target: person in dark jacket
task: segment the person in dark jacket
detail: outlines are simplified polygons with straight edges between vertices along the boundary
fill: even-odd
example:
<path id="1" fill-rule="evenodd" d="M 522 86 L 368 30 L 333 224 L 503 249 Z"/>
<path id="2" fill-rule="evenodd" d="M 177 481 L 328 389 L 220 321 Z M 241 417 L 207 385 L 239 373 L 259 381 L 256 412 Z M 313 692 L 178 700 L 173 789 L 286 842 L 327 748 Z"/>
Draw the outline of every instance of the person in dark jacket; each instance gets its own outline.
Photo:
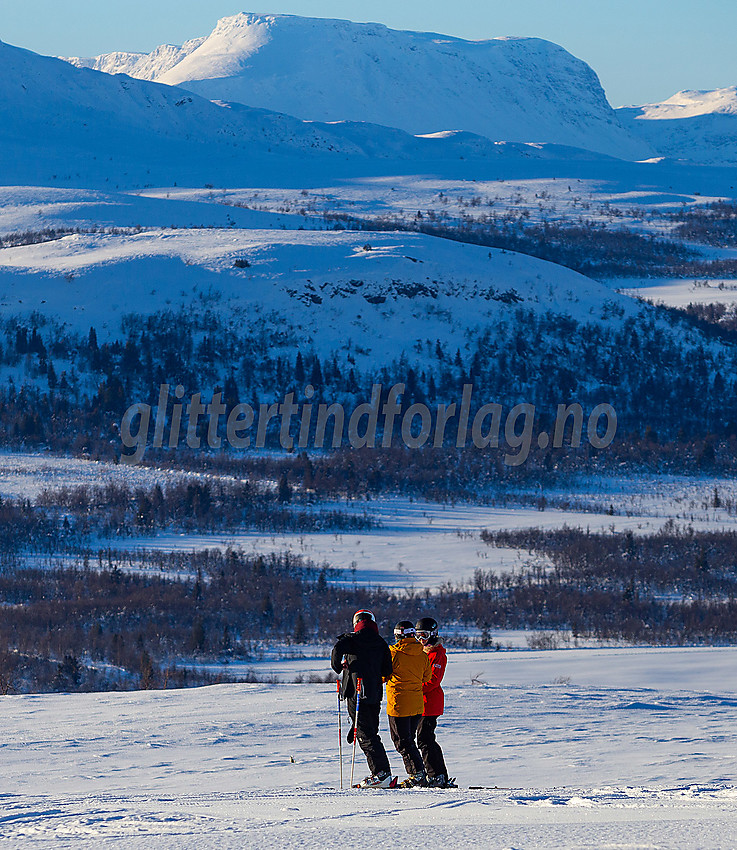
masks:
<path id="1" fill-rule="evenodd" d="M 389 787 L 392 780 L 390 764 L 384 747 L 379 735 L 379 720 L 383 691 L 383 681 L 392 675 L 392 659 L 388 644 L 379 634 L 373 612 L 361 609 L 353 617 L 354 632 L 341 635 L 334 646 L 331 656 L 331 667 L 337 674 L 342 672 L 341 699 L 346 699 L 349 714 L 353 723 L 348 740 L 352 743 L 352 735 L 356 735 L 357 741 L 366 757 L 371 774 L 359 784 L 364 787 Z M 356 718 L 357 682 L 360 677 L 361 689 L 358 712 Z"/>

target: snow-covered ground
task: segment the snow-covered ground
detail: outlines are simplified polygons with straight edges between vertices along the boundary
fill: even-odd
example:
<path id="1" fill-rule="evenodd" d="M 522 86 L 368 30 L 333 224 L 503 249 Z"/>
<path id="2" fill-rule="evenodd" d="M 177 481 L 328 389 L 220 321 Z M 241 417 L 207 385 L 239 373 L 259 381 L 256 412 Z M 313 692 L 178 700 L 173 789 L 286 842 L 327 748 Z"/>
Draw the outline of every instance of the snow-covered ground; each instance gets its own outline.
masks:
<path id="1" fill-rule="evenodd" d="M 735 141 L 735 128 L 737 124 L 737 87 L 733 86 L 707 91 L 682 90 L 663 102 L 622 108 L 616 110 L 617 117 L 623 125 L 640 138 L 647 141 L 663 155 L 705 163 L 735 165 L 737 161 L 737 145 Z"/>
<path id="2" fill-rule="evenodd" d="M 480 539 L 481 530 L 576 527 L 596 531 L 655 533 L 671 520 L 679 527 L 700 530 L 736 528 L 737 516 L 724 508 L 728 500 L 737 500 L 737 483 L 729 479 L 643 476 L 626 478 L 613 476 L 572 482 L 570 489 L 545 493 L 548 498 L 565 496 L 573 505 L 568 511 L 560 508 L 502 507 L 464 504 L 446 505 L 393 497 L 328 505 L 361 513 L 365 512 L 379 520 L 380 526 L 372 531 L 275 534 L 246 531 L 223 534 L 181 534 L 169 532 L 116 542 L 117 547 L 183 551 L 203 548 L 236 546 L 247 552 L 266 553 L 285 550 L 344 570 L 344 581 L 395 588 L 434 589 L 444 582 L 463 582 L 471 579 L 475 570 L 510 571 L 535 560 L 526 551 L 488 546 Z M 713 508 L 714 488 L 718 491 L 721 507 Z"/>
<path id="3" fill-rule="evenodd" d="M 733 279 L 662 279 L 652 280 L 645 279 L 640 281 L 618 281 L 616 285 L 623 294 L 645 299 L 656 304 L 663 304 L 673 307 L 683 308 L 691 304 L 704 304 L 721 303 L 728 306 L 737 302 L 737 282 Z"/>
<path id="4" fill-rule="evenodd" d="M 521 630 L 493 630 L 488 634 L 494 648 L 488 651 L 447 650 L 451 659 L 445 682 L 460 686 L 471 683 L 523 687 L 535 685 L 572 684 L 576 686 L 626 688 L 663 688 L 694 690 L 718 689 L 718 682 L 732 682 L 736 651 L 735 647 L 687 648 L 638 647 L 614 642 L 604 644 L 593 639 L 573 639 L 570 633 Z M 298 676 L 305 680 L 326 676 L 330 647 L 318 644 L 264 645 L 253 646 L 253 659 L 219 664 L 202 664 L 192 659 L 192 665 L 217 674 L 243 676 L 250 672 L 256 674 L 260 680 L 293 683 Z M 448 637 L 451 646 L 454 636 L 478 636 L 481 630 L 441 623 L 441 634 Z M 382 620 L 381 613 L 377 612 L 380 629 L 384 635 L 390 635 L 393 624 Z M 550 647 L 543 650 L 529 646 L 545 636 L 551 639 Z M 416 619 L 410 599 L 406 611 L 407 619 Z"/>
<path id="5" fill-rule="evenodd" d="M 711 195 L 693 187 L 702 183 L 688 168 L 682 174 L 653 171 L 646 182 L 634 170 L 622 180 L 622 166 L 600 163 L 593 173 L 582 173 L 569 162 L 568 173 L 550 164 L 548 174 L 520 175 L 518 166 L 500 163 L 493 178 L 458 179 L 439 174 L 394 174 L 391 178 L 361 177 L 309 189 L 275 187 L 204 189 L 200 188 L 167 187 L 141 190 L 140 197 L 185 202 L 232 206 L 236 210 L 246 208 L 283 215 L 304 210 L 312 226 L 319 225 L 321 215 L 339 212 L 360 218 L 394 217 L 406 221 L 414 219 L 418 211 L 452 223 L 483 220 L 488 217 L 523 216 L 527 223 L 544 221 L 570 224 L 582 220 L 613 228 L 625 227 L 662 236 L 668 234 L 675 224 L 667 215 L 712 203 L 732 194 L 733 186 L 726 181 L 721 185 L 708 184 Z M 687 175 L 694 178 L 688 182 L 682 179 Z"/>
<path id="6" fill-rule="evenodd" d="M 490 547 L 480 539 L 481 530 L 576 527 L 598 531 L 654 533 L 671 520 L 678 526 L 698 529 L 734 529 L 737 524 L 737 482 L 730 478 L 640 475 L 628 476 L 579 476 L 558 489 L 519 489 L 520 505 L 506 507 L 466 504 L 442 504 L 400 497 L 329 502 L 313 506 L 369 516 L 377 521 L 377 528 L 358 532 L 328 532 L 270 534 L 245 529 L 213 534 L 165 531 L 145 536 L 99 541 L 103 545 L 135 550 L 186 551 L 207 548 L 241 547 L 245 552 L 264 553 L 284 550 L 343 570 L 343 581 L 397 588 L 433 589 L 445 582 L 462 582 L 471 578 L 475 570 L 509 571 L 531 562 L 530 554 L 519 549 Z M 78 485 L 100 486 L 113 481 L 133 487 L 172 483 L 184 476 L 213 479 L 212 474 L 176 472 L 40 454 L 0 453 L 0 497 L 35 498 L 43 491 Z M 524 499 L 545 497 L 551 506 L 541 510 L 521 504 Z M 719 507 L 714 506 L 715 490 Z"/>
<path id="7" fill-rule="evenodd" d="M 90 848 L 113 842 L 126 847 L 266 847 L 425 846 L 517 848 L 732 848 L 737 794 L 734 666 L 737 649 L 656 649 L 450 654 L 446 712 L 438 732 L 459 790 L 375 792 L 339 790 L 336 694 L 331 684 L 228 685 L 185 691 L 1 697 L 3 778 L 0 836 L 7 847 L 25 847 L 35 840 Z M 405 773 L 391 747 L 384 716 L 381 729 L 395 773 Z M 499 790 L 469 791 L 468 785 L 499 786 Z M 358 753 L 357 774 L 364 775 L 365 763 Z M 344 743 L 345 775 L 350 771 Z"/>
<path id="8" fill-rule="evenodd" d="M 122 192 L 39 186 L 0 186 L 0 234 L 51 227 L 235 227 L 245 229 L 296 228 L 323 229 L 323 215 L 339 212 L 359 217 L 395 216 L 409 220 L 419 211 L 454 221 L 522 213 L 527 221 L 571 222 L 579 219 L 615 227 L 624 226 L 663 235 L 673 224 L 664 225 L 663 215 L 701 206 L 734 195 L 733 176 L 729 170 L 660 167 L 609 162 L 581 163 L 571 160 L 535 162 L 521 155 L 496 162 L 489 177 L 487 166 L 477 165 L 477 177 L 457 176 L 458 166 L 438 166 L 429 174 L 404 166 L 365 175 L 357 164 L 355 175 L 316 185 L 316 174 L 271 174 L 271 185 L 165 186 Z"/>
<path id="9" fill-rule="evenodd" d="M 325 563 L 344 570 L 342 581 L 394 588 L 434 589 L 446 582 L 464 582 L 472 578 L 476 569 L 507 572 L 535 560 L 523 550 L 487 546 L 478 535 L 482 529 L 496 530 L 535 527 L 557 529 L 565 525 L 599 531 L 656 532 L 666 520 L 639 515 L 627 517 L 571 511 L 475 507 L 447 509 L 439 522 L 433 522 L 432 515 L 441 511 L 428 504 L 425 519 L 399 511 L 380 528 L 372 531 L 271 534 L 245 531 L 222 534 L 184 534 L 165 532 L 155 535 L 113 541 L 118 548 L 186 552 L 196 549 L 237 547 L 257 555 L 284 550 L 308 558 L 319 564 Z M 693 523 L 694 528 L 712 528 L 714 523 Z"/>
<path id="10" fill-rule="evenodd" d="M 237 227 L 243 229 L 296 228 L 305 223 L 303 216 L 224 206 L 215 199 L 223 193 L 207 189 L 202 190 L 201 197 L 188 198 L 174 189 L 146 197 L 138 193 L 106 192 L 96 190 L 34 186 L 0 186 L 0 235 L 51 228 L 81 229 L 132 228 L 160 228 L 164 225 L 170 228 L 216 228 Z"/>
<path id="11" fill-rule="evenodd" d="M 495 165 L 405 164 L 400 167 L 353 165 L 349 175 L 330 174 L 332 167 L 270 171 L 271 187 L 247 182 L 228 187 L 165 185 L 130 192 L 36 186 L 0 187 L 0 234 L 48 228 L 78 228 L 84 231 L 47 243 L 0 249 L 0 312 L 4 317 L 46 315 L 86 333 L 93 324 L 102 338 L 119 334 L 121 316 L 134 310 L 214 309 L 238 322 L 246 319 L 287 326 L 306 345 L 330 354 L 336 336 L 359 362 L 396 356 L 399 339 L 414 359 L 417 347 L 438 339 L 463 349 L 470 327 L 496 323 L 519 305 L 539 311 L 550 309 L 583 320 L 598 320 L 603 303 L 615 300 L 629 315 L 638 308 L 613 290 L 679 306 L 695 301 L 732 301 L 734 281 L 612 281 L 606 287 L 560 266 L 511 253 L 409 233 L 335 233 L 326 215 L 339 212 L 371 219 L 388 215 L 411 220 L 418 214 L 457 221 L 490 215 L 560 222 L 583 221 L 666 236 L 674 225 L 668 214 L 734 195 L 732 170 L 610 162 L 538 161 L 520 154 L 501 157 Z M 126 228 L 130 233 L 109 233 L 110 228 Z M 251 266 L 236 268 L 235 261 L 247 261 Z"/>
<path id="12" fill-rule="evenodd" d="M 30 454 L 7 452 L 0 452 L 0 498 L 26 498 L 32 501 L 44 490 L 57 490 L 63 487 L 87 486 L 92 487 L 103 486 L 110 483 L 132 487 L 151 487 L 158 483 L 164 486 L 178 481 L 185 477 L 207 478 L 204 474 L 119 465 L 113 463 L 45 454 Z"/>
<path id="13" fill-rule="evenodd" d="M 605 303 L 615 301 L 630 315 L 637 309 L 628 295 L 682 307 L 691 302 L 735 301 L 735 281 L 614 280 L 603 285 L 562 267 L 520 255 L 411 233 L 333 232 L 325 215 L 337 211 L 369 219 L 392 214 L 410 220 L 417 214 L 448 216 L 451 222 L 487 216 L 523 215 L 527 220 L 569 221 L 578 219 L 666 236 L 674 225 L 667 214 L 733 194 L 728 173 L 718 178 L 716 170 L 636 173 L 632 165 L 600 166 L 596 177 L 550 164 L 551 174 L 520 177 L 511 162 L 500 166 L 497 179 L 453 179 L 436 173 L 357 177 L 305 188 L 151 188 L 134 193 L 40 187 L 0 188 L 0 234 L 48 228 L 78 228 L 84 231 L 45 243 L 0 249 L 0 314 L 8 317 L 45 315 L 85 333 L 93 324 L 102 339 L 119 334 L 121 317 L 132 311 L 211 309 L 236 321 L 263 322 L 265 330 L 288 325 L 294 339 L 330 355 L 337 341 L 360 363 L 398 356 L 397 339 L 414 359 L 427 341 L 442 340 L 455 349 L 465 346 L 469 328 L 497 323 L 520 306 L 569 314 L 580 320 L 597 321 Z M 112 228 L 125 228 L 129 232 L 105 233 Z"/>

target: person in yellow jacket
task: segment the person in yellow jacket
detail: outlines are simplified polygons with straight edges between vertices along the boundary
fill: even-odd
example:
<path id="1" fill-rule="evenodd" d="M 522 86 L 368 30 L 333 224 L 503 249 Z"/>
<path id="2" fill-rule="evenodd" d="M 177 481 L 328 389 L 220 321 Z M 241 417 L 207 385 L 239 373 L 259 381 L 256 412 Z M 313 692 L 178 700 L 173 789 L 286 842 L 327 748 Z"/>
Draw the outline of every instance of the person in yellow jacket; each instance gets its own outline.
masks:
<path id="1" fill-rule="evenodd" d="M 414 624 L 409 621 L 401 621 L 395 626 L 394 633 L 397 642 L 389 647 L 392 655 L 392 676 L 385 680 L 390 733 L 397 752 L 402 756 L 408 775 L 401 787 L 428 786 L 423 760 L 415 741 L 418 726 L 424 710 L 423 685 L 431 680 L 432 672 L 431 664 L 421 644 L 416 640 Z"/>

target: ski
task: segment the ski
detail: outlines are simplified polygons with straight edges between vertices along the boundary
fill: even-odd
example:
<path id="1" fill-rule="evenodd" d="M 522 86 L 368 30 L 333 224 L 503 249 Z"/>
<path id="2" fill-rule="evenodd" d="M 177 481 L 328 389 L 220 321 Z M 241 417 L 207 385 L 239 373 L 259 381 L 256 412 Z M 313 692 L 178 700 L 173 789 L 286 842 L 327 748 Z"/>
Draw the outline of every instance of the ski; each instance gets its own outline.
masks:
<path id="1" fill-rule="evenodd" d="M 411 791 L 415 790 L 424 791 L 451 790 L 459 790 L 459 788 L 455 783 L 454 779 L 449 780 L 449 784 L 444 787 L 422 786 L 418 785 L 409 787 L 403 786 L 399 782 L 398 777 L 394 776 L 389 786 L 368 786 L 355 784 L 350 787 L 362 790 L 400 790 Z M 514 789 L 501 788 L 497 787 L 491 788 L 484 786 L 471 786 L 468 790 L 512 790 Z"/>
<path id="2" fill-rule="evenodd" d="M 521 790 L 509 787 L 495 786 L 469 786 L 467 790 L 481 790 L 504 791 L 508 791 Z"/>

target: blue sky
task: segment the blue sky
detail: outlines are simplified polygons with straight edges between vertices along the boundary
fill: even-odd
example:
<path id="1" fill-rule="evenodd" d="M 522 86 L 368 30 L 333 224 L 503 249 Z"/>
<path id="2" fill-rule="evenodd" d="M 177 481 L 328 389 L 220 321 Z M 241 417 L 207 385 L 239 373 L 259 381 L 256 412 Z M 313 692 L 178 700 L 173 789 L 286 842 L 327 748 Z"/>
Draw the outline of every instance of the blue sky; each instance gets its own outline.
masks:
<path id="1" fill-rule="evenodd" d="M 147 51 L 164 42 L 177 43 L 210 32 L 218 18 L 240 11 L 276 12 L 381 22 L 395 28 L 437 31 L 475 40 L 506 35 L 536 36 L 555 41 L 594 67 L 613 105 L 659 101 L 684 88 L 705 89 L 737 85 L 737 3 L 732 0 L 601 0 L 369 0 L 276 0 L 257 8 L 227 0 L 0 0 L 0 39 L 41 53 L 86 56 L 114 50 Z"/>

